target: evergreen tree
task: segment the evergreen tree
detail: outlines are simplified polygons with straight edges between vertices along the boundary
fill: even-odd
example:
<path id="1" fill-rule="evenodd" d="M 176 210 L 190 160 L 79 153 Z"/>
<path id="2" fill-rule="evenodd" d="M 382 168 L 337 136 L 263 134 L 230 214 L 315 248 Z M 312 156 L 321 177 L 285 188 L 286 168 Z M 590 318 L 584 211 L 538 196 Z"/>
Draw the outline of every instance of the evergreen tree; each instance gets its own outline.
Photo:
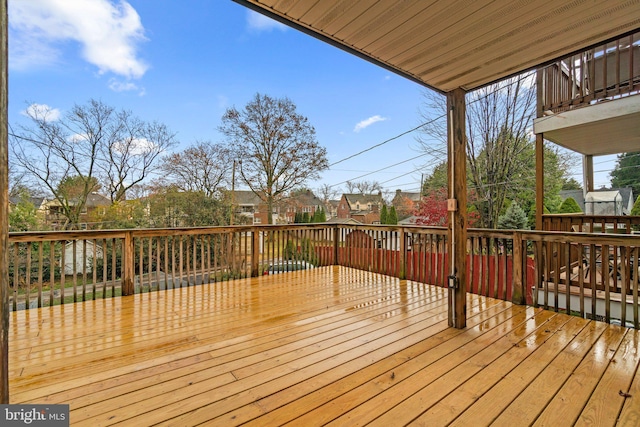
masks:
<path id="1" fill-rule="evenodd" d="M 380 214 L 380 224 L 387 224 L 388 215 L 387 208 L 385 204 L 383 204 Z"/>
<path id="2" fill-rule="evenodd" d="M 393 225 L 397 225 L 398 221 L 398 218 L 396 210 L 394 206 L 391 206 L 387 219 L 387 224 Z"/>
<path id="3" fill-rule="evenodd" d="M 323 222 L 321 219 L 321 212 L 320 208 L 316 208 L 314 212 L 312 223 L 318 223 Z"/>
<path id="4" fill-rule="evenodd" d="M 569 197 L 563 201 L 559 208 L 558 213 L 581 213 L 582 211 L 580 207 L 573 197 Z"/>
<path id="5" fill-rule="evenodd" d="M 302 216 L 301 224 L 302 223 L 309 223 L 311 222 L 311 218 L 308 212 L 304 212 Z"/>
<path id="6" fill-rule="evenodd" d="M 503 229 L 510 229 L 514 230 L 523 229 L 528 229 L 528 221 L 527 216 L 523 209 L 514 201 L 507 209 L 504 215 L 500 216 L 498 222 L 498 228 Z"/>
<path id="7" fill-rule="evenodd" d="M 322 207 L 320 209 L 320 213 L 319 220 L 318 222 L 322 223 L 327 221 L 326 214 L 326 213 Z"/>

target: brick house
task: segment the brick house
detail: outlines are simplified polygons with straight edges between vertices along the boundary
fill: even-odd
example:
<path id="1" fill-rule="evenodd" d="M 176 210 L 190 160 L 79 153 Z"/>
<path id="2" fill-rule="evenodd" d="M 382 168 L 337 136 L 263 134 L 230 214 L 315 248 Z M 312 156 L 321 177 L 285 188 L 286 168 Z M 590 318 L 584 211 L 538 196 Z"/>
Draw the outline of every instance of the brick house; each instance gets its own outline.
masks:
<path id="1" fill-rule="evenodd" d="M 401 220 L 408 217 L 412 216 L 416 209 L 421 198 L 421 194 L 418 192 L 404 192 L 399 189 L 397 189 L 394 197 L 392 200 L 392 204 L 395 208 L 399 219 Z"/>
<path id="2" fill-rule="evenodd" d="M 379 224 L 380 220 L 380 211 L 383 204 L 382 194 L 380 192 L 376 194 L 343 194 L 337 209 L 337 217 L 342 219 L 351 218 L 356 220 L 364 224 Z"/>
<path id="3" fill-rule="evenodd" d="M 294 223 L 296 212 L 306 213 L 312 218 L 317 209 L 323 209 L 329 219 L 329 212 L 322 200 L 315 196 L 315 194 L 310 190 L 304 190 L 293 194 L 288 198 L 279 203 L 279 211 L 282 217 L 285 219 L 287 223 Z"/>

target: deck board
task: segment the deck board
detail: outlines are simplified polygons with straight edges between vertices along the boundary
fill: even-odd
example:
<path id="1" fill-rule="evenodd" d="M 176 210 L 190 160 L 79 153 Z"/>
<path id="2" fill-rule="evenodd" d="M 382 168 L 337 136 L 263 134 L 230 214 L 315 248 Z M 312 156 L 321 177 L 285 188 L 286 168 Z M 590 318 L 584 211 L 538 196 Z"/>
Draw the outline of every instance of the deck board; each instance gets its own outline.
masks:
<path id="1" fill-rule="evenodd" d="M 467 329 L 447 328 L 447 294 L 445 289 L 343 267 L 325 267 L 310 270 L 12 313 L 10 329 L 10 387 L 12 403 L 70 403 L 72 425 L 249 425 L 470 425 L 514 425 L 522 422 L 555 425 L 558 420 L 611 425 L 637 422 L 640 410 L 638 331 L 469 294 Z"/>

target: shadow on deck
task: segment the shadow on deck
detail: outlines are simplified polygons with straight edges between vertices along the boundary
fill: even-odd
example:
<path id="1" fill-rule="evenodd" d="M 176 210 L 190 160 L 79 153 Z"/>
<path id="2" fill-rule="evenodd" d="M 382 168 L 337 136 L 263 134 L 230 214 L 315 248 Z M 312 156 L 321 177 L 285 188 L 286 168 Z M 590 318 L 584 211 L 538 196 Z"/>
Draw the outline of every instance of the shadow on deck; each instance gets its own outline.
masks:
<path id="1" fill-rule="evenodd" d="M 637 424 L 640 419 L 640 331 L 473 295 L 467 298 L 468 321 L 466 330 L 447 328 L 447 293 L 442 288 L 338 266 L 296 272 L 11 313 L 10 348 L 11 403 L 70 403 L 72 425 L 207 425 L 278 425 L 288 423 L 299 425 L 428 425 L 523 425 L 528 424 L 567 425 L 580 421 L 596 425 Z"/>

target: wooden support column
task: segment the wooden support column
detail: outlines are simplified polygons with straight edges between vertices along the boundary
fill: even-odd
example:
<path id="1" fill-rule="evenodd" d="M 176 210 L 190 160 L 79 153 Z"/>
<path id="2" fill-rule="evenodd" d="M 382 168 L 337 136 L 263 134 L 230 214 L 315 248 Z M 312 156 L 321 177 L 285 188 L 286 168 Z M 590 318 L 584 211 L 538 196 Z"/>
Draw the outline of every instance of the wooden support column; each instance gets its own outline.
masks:
<path id="1" fill-rule="evenodd" d="M 543 222 L 542 217 L 544 213 L 544 142 L 542 134 L 536 134 L 535 150 L 536 156 L 535 162 L 536 166 L 536 230 L 543 230 Z"/>
<path id="2" fill-rule="evenodd" d="M 583 155 L 583 184 L 585 195 L 584 193 L 586 199 L 586 193 L 594 191 L 594 180 L 593 159 L 593 155 Z"/>
<path id="3" fill-rule="evenodd" d="M 535 157 L 536 195 L 535 203 L 536 209 L 536 230 L 543 230 L 543 221 L 542 217 L 544 213 L 544 138 L 542 133 L 538 134 L 536 134 L 535 149 Z M 543 71 L 538 68 L 536 76 L 536 87 L 537 93 L 536 116 L 538 118 L 543 116 L 543 106 L 544 102 L 543 93 L 544 89 L 543 84 Z"/>
<path id="4" fill-rule="evenodd" d="M 8 119 L 8 17 L 7 0 L 0 0 L 0 404 L 9 404 L 8 357 L 9 305 L 8 248 Z"/>
<path id="5" fill-rule="evenodd" d="M 466 326 L 466 300 L 467 280 L 466 275 L 467 223 L 466 146 L 466 119 L 465 90 L 457 89 L 447 93 L 448 128 L 448 210 L 449 214 L 448 233 L 448 242 L 449 274 L 448 282 L 449 288 L 449 326 L 462 329 Z"/>

